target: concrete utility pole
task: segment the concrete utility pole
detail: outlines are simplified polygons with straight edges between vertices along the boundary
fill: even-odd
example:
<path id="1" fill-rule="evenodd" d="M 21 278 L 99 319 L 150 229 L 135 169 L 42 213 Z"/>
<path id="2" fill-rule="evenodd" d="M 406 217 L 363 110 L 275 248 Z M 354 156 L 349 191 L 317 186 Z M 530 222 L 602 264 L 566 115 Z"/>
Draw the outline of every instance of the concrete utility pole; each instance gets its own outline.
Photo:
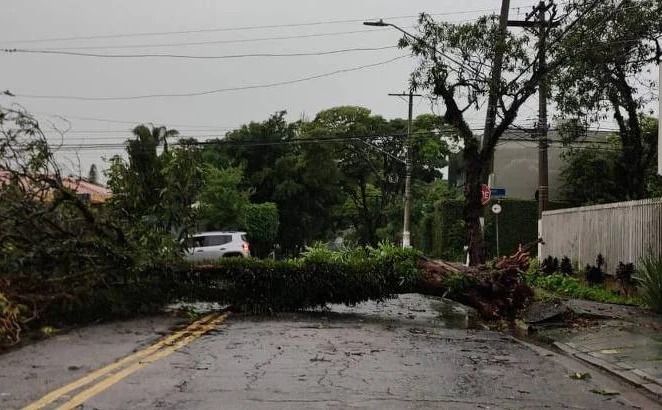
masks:
<path id="1" fill-rule="evenodd" d="M 546 30 L 548 26 L 556 24 L 554 21 L 546 22 L 546 13 L 554 6 L 553 1 L 546 5 L 544 1 L 540 1 L 526 17 L 526 21 L 515 21 L 509 22 L 509 25 L 529 28 L 538 28 L 539 43 L 538 58 L 538 70 L 542 72 L 538 91 L 539 95 L 539 108 L 537 129 L 538 145 L 538 165 L 539 170 L 538 187 L 538 237 L 542 238 L 542 214 L 548 207 L 549 188 L 548 183 L 548 155 L 547 151 L 548 145 L 547 133 L 548 129 L 547 108 L 547 99 L 548 89 L 546 69 L 547 69 L 546 58 Z M 542 248 L 542 244 L 538 244 L 538 255 L 540 259 Z M 531 17 L 536 17 L 536 21 L 529 21 Z"/>
<path id="2" fill-rule="evenodd" d="M 402 93 L 397 94 L 393 93 L 387 94 L 390 96 L 394 96 L 403 97 L 408 96 L 408 118 L 407 133 L 405 145 L 406 158 L 405 159 L 405 182 L 404 205 L 403 235 L 402 240 L 402 248 L 411 248 L 410 233 L 411 194 L 411 180 L 412 168 L 411 141 L 413 114 L 413 97 L 418 96 L 422 96 L 411 91 L 408 94 Z"/>
<path id="3" fill-rule="evenodd" d="M 539 150 L 539 180 L 538 193 L 539 197 L 538 206 L 538 220 L 542 221 L 542 213 L 548 208 L 548 197 L 549 193 L 548 180 L 548 160 L 547 149 L 548 145 L 547 134 L 548 127 L 547 110 L 547 100 L 548 88 L 546 70 L 546 27 L 547 25 L 545 13 L 552 7 L 552 3 L 546 5 L 542 0 L 534 10 L 538 12 L 539 42 L 539 70 L 543 73 L 541 77 L 539 88 L 539 109 L 538 128 Z"/>

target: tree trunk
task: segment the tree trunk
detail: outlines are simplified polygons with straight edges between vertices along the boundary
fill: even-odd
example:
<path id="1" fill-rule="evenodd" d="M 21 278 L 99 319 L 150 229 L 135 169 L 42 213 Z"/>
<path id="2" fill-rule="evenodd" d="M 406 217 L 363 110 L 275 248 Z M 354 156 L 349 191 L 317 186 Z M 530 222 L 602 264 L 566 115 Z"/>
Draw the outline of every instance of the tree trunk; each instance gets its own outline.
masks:
<path id="1" fill-rule="evenodd" d="M 485 263 L 487 255 L 480 219 L 482 211 L 481 199 L 482 163 L 477 149 L 470 147 L 466 147 L 464 151 L 465 169 L 466 180 L 465 181 L 465 195 L 464 218 L 466 224 L 467 240 L 469 256 L 469 263 L 473 266 Z"/>

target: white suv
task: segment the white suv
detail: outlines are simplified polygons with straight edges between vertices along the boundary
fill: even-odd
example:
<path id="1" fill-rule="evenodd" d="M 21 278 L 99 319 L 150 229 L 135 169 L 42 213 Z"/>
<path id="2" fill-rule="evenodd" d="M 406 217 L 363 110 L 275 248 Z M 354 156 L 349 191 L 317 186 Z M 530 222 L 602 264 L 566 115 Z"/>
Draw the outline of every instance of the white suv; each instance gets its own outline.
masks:
<path id="1" fill-rule="evenodd" d="M 189 239 L 188 246 L 185 256 L 186 260 L 193 262 L 197 262 L 207 260 L 214 260 L 223 257 L 250 257 L 250 249 L 249 244 L 246 239 L 246 232 L 222 231 L 216 231 L 214 232 L 204 232 L 195 234 Z"/>

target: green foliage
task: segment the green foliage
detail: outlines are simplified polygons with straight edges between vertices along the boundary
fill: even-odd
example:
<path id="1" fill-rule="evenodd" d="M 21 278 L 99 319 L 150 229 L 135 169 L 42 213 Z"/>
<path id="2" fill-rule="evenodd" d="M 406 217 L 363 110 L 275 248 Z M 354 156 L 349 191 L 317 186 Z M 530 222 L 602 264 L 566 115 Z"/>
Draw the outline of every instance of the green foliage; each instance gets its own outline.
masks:
<path id="1" fill-rule="evenodd" d="M 430 238 L 429 247 L 424 248 L 424 252 L 432 256 L 449 260 L 463 261 L 465 253 L 463 248 L 466 244 L 466 233 L 463 212 L 464 202 L 460 200 L 443 200 L 436 203 L 434 213 L 424 234 L 426 237 Z M 511 254 L 521 245 L 528 244 L 537 240 L 537 202 L 525 200 L 507 200 L 500 201 L 503 210 L 499 217 L 499 232 L 500 250 L 502 254 Z M 496 256 L 495 215 L 489 211 L 485 219 L 485 238 L 489 250 L 488 255 Z M 555 209 L 562 206 L 558 203 L 550 203 L 550 209 Z M 535 247 L 531 252 L 536 253 L 537 249 Z"/>
<path id="2" fill-rule="evenodd" d="M 543 260 L 540 267 L 540 271 L 546 275 L 550 275 L 555 273 L 559 271 L 559 263 L 558 258 L 552 257 L 550 254 L 548 257 Z"/>
<path id="3" fill-rule="evenodd" d="M 11 301 L 0 291 L 0 346 L 16 344 L 20 341 L 20 334 L 22 329 L 22 325 L 29 313 L 28 308 L 24 305 L 18 304 Z"/>
<path id="4" fill-rule="evenodd" d="M 279 224 L 279 216 L 276 204 L 272 203 L 264 203 L 260 204 L 251 204 L 245 207 L 244 212 L 244 225 L 254 251 L 255 256 L 262 257 L 266 257 L 269 251 L 272 247 L 277 236 Z"/>
<path id="5" fill-rule="evenodd" d="M 580 120 L 593 125 L 612 116 L 618 127 L 619 146 L 615 152 L 604 155 L 596 155 L 595 166 L 606 166 L 603 170 L 584 166 L 593 184 L 585 185 L 586 190 L 593 191 L 586 202 L 574 197 L 568 198 L 579 203 L 597 203 L 640 199 L 651 196 L 650 179 L 654 175 L 648 171 L 655 162 L 656 138 L 650 132 L 650 121 L 642 116 L 656 99 L 654 95 L 643 90 L 654 89 L 657 83 L 650 74 L 650 65 L 660 59 L 658 39 L 662 33 L 662 24 L 659 17 L 661 9 L 659 0 L 628 0 L 618 3 L 614 1 L 568 3 L 565 7 L 568 13 L 580 13 L 584 16 L 554 52 L 566 56 L 567 62 L 551 82 L 556 89 L 552 94 L 562 116 Z M 574 172 L 576 176 L 581 177 L 581 172 Z M 592 159 L 586 157 L 584 162 Z"/>
<path id="6" fill-rule="evenodd" d="M 242 229 L 245 208 L 249 205 L 249 193 L 240 186 L 244 175 L 240 168 L 228 167 L 220 169 L 213 165 L 208 164 L 205 168 L 204 186 L 198 200 L 199 208 L 199 225 L 205 230 L 233 230 Z"/>
<path id="7" fill-rule="evenodd" d="M 469 291 L 474 284 L 474 282 L 471 278 L 464 274 L 454 273 L 445 278 L 444 283 L 447 290 L 447 296 L 452 299 L 460 297 Z"/>
<path id="8" fill-rule="evenodd" d="M 559 272 L 567 276 L 573 276 L 574 272 L 574 268 L 572 263 L 570 259 L 566 256 L 564 256 L 561 260 L 561 262 L 559 268 Z"/>
<path id="9" fill-rule="evenodd" d="M 635 277 L 638 287 L 640 296 L 645 304 L 657 313 L 662 313 L 662 259 L 656 259 L 652 257 L 647 257 L 642 260 L 642 266 L 638 269 Z"/>
<path id="10" fill-rule="evenodd" d="M 581 206 L 616 202 L 634 199 L 660 196 L 662 192 L 662 177 L 657 175 L 657 119 L 642 116 L 639 120 L 641 124 L 641 136 L 643 145 L 640 150 L 637 158 L 625 154 L 634 149 L 623 144 L 622 139 L 616 137 L 610 138 L 608 144 L 594 144 L 579 148 L 572 148 L 563 154 L 564 163 L 561 170 L 562 186 L 562 194 L 571 205 Z M 632 164 L 634 160 L 641 163 L 636 180 L 641 184 L 641 194 L 633 194 L 634 187 L 628 178 L 632 177 Z"/>
<path id="11" fill-rule="evenodd" d="M 252 240 L 257 240 L 270 242 L 276 238 L 279 224 L 278 215 L 278 210 L 275 203 L 264 203 L 260 204 L 252 204 L 246 207 L 244 211 L 245 226 L 249 235 Z"/>
<path id="12" fill-rule="evenodd" d="M 537 274 L 527 274 L 526 277 L 528 285 L 551 292 L 557 295 L 572 298 L 590 300 L 598 302 L 633 305 L 638 304 L 638 300 L 631 298 L 620 296 L 606 289 L 602 286 L 588 286 L 583 284 L 579 279 L 561 274 L 555 274 L 544 276 Z"/>
<path id="13" fill-rule="evenodd" d="M 250 193 L 248 200 L 254 203 L 273 202 L 279 211 L 279 228 L 277 241 L 287 254 L 295 254 L 307 243 L 329 237 L 334 227 L 332 215 L 334 208 L 343 201 L 339 184 L 340 176 L 337 166 L 328 144 L 296 144 L 287 142 L 297 138 L 307 138 L 309 134 L 301 132 L 301 123 L 288 123 L 282 110 L 263 122 L 252 122 L 228 133 L 225 139 L 207 146 L 203 155 L 205 162 L 218 168 L 237 167 L 243 169 L 243 177 L 239 186 L 242 191 Z"/>
<path id="14" fill-rule="evenodd" d="M 423 251 L 431 256 L 447 260 L 461 260 L 464 258 L 465 232 L 465 227 L 463 219 L 463 204 L 461 200 L 443 200 L 436 203 L 433 215 L 430 224 L 425 227 L 429 230 L 424 234 L 429 238 L 429 248 Z"/>
<path id="15" fill-rule="evenodd" d="M 116 217 L 129 222 L 136 227 L 135 231 L 144 243 L 150 242 L 155 245 L 163 240 L 149 235 L 168 235 L 175 234 L 174 243 L 186 237 L 196 226 L 196 211 L 194 205 L 202 189 L 204 168 L 201 164 L 201 153 L 197 147 L 184 141 L 176 148 L 168 149 L 167 139 L 178 135 L 177 131 L 168 130 L 164 127 L 148 127 L 141 125 L 134 129 L 135 139 L 128 141 L 128 162 L 119 156 L 112 157 L 108 174 L 108 187 L 114 194 L 110 203 L 110 210 Z M 163 146 L 163 151 L 157 155 L 158 146 Z"/>
<path id="16" fill-rule="evenodd" d="M 620 283 L 624 287 L 630 287 L 634 284 L 633 280 L 634 280 L 635 269 L 633 263 L 624 263 L 621 261 L 619 261 L 615 276 Z"/>
<path id="17" fill-rule="evenodd" d="M 373 249 L 346 249 L 338 252 L 330 251 L 318 246 L 308 249 L 301 258 L 281 261 L 234 258 L 222 259 L 214 263 L 212 267 L 199 268 L 199 276 L 203 283 L 215 282 L 224 284 L 218 291 L 203 296 L 213 300 L 228 303 L 247 311 L 258 312 L 271 312 L 303 309 L 321 306 L 330 303 L 342 303 L 350 305 L 371 299 L 377 300 L 389 297 L 406 289 L 418 279 L 417 261 L 420 254 L 412 250 L 403 250 L 389 245 L 383 244 Z M 206 292 L 209 286 L 203 285 L 200 289 Z"/>
<path id="18" fill-rule="evenodd" d="M 627 200 L 626 191 L 622 189 L 616 176 L 619 171 L 619 158 L 618 147 L 595 144 L 584 148 L 573 148 L 562 155 L 564 162 L 561 170 L 562 188 L 562 195 L 571 205 L 580 206 L 609 203 Z"/>
<path id="19" fill-rule="evenodd" d="M 602 255 L 598 254 L 596 261 L 596 265 L 587 264 L 584 270 L 585 280 L 590 285 L 600 285 L 604 283 L 606 279 L 606 273 L 601 269 L 604 264 L 604 259 Z"/>
<path id="20" fill-rule="evenodd" d="M 189 205 L 193 196 L 188 188 L 197 184 L 195 169 L 196 151 L 187 145 L 154 157 L 154 138 L 163 133 L 144 133 L 142 128 L 138 131 L 137 143 L 129 144 L 133 154 L 128 164 L 117 157 L 112 163 L 111 180 L 115 187 L 126 187 L 125 191 L 117 190 L 110 205 L 92 206 L 78 198 L 75 192 L 68 188 L 67 179 L 63 177 L 37 121 L 26 112 L 0 108 L 0 169 L 4 183 L 0 187 L 0 291 L 3 316 L 0 344 L 17 342 L 21 331 L 46 325 L 104 318 L 154 309 L 169 301 L 169 294 L 159 285 L 166 282 L 148 279 L 158 277 L 147 272 L 162 272 L 166 267 L 181 260 L 177 242 L 167 227 L 190 226 L 192 218 Z M 151 166 L 159 164 L 158 173 Z"/>

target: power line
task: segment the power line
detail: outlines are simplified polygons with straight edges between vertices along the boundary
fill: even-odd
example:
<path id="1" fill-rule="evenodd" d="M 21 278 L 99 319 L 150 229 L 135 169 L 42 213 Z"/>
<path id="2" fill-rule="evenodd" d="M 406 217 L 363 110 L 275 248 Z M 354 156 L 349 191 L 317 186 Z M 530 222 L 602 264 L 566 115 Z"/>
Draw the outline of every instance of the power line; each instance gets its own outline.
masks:
<path id="1" fill-rule="evenodd" d="M 134 126 L 134 127 L 139 124 L 145 124 L 154 123 L 163 124 L 167 121 L 138 121 L 122 120 L 92 117 L 59 114 L 40 112 L 34 112 L 34 114 L 47 116 L 61 119 L 65 121 L 69 119 L 76 119 L 84 121 L 102 122 L 116 124 L 128 124 Z M 206 125 L 177 124 L 170 124 L 167 126 L 176 128 L 183 127 L 191 128 L 210 129 L 212 130 L 217 129 L 229 129 L 234 128 L 226 126 Z"/>
<path id="2" fill-rule="evenodd" d="M 290 28 L 352 23 L 358 23 L 366 21 L 366 17 L 362 19 L 346 19 L 284 24 L 270 25 L 261 25 L 230 27 L 220 27 L 214 28 L 155 32 L 123 33 L 103 35 L 77 36 L 65 37 L 56 37 L 37 39 L 24 39 L 0 42 L 0 44 L 20 44 L 50 42 L 55 42 L 89 40 L 140 37 L 191 34 L 240 31 L 281 28 Z M 433 16 L 458 15 L 475 13 L 487 11 L 493 11 L 496 9 L 478 9 L 476 10 L 468 10 L 453 12 L 433 13 L 429 15 Z M 413 18 L 417 18 L 419 15 L 401 15 L 397 16 L 381 17 L 390 20 L 395 20 Z M 517 9 L 525 6 L 511 7 L 511 9 Z"/>
<path id="3" fill-rule="evenodd" d="M 245 147 L 262 147 L 286 145 L 300 144 L 329 143 L 375 140 L 390 138 L 403 138 L 407 136 L 407 133 L 392 133 L 390 134 L 380 134 L 359 136 L 343 137 L 292 138 L 294 139 L 275 141 L 237 141 L 217 139 L 216 140 L 198 141 L 191 143 L 185 143 L 175 142 L 167 144 L 171 146 L 191 145 L 198 146 L 206 146 L 210 145 L 214 146 Z M 54 151 L 81 150 L 92 150 L 122 148 L 126 147 L 128 140 L 124 142 L 85 144 L 62 144 L 53 146 Z M 419 138 L 432 135 L 439 135 L 438 131 L 422 131 L 412 133 L 412 136 Z M 180 139 L 186 139 L 183 135 Z"/>
<path id="4" fill-rule="evenodd" d="M 324 37 L 342 35 L 383 32 L 383 29 L 363 29 L 361 30 L 341 31 L 321 33 L 317 33 L 298 35 L 278 36 L 243 39 L 219 40 L 189 42 L 145 44 L 94 46 L 58 47 L 44 48 L 40 50 L 47 51 L 78 50 L 119 49 L 155 48 L 170 47 L 195 46 L 202 46 L 218 44 L 227 44 L 266 41 L 287 40 Z M 494 11 L 494 9 L 483 9 L 470 11 L 451 13 L 449 14 L 464 14 L 482 11 Z M 362 19 L 358 19 L 351 21 L 356 23 L 366 21 Z M 19 44 L 19 42 L 3 42 L 2 44 Z M 429 14 L 435 16 L 446 15 L 444 13 Z M 417 26 L 405 26 L 405 28 L 414 28 Z M 408 16 L 412 18 L 418 16 Z M 387 16 L 386 19 L 392 19 Z M 70 38 L 73 40 L 78 38 Z"/>
<path id="5" fill-rule="evenodd" d="M 22 98 L 45 99 L 68 100 L 93 101 L 120 101 L 157 98 L 192 97 L 237 91 L 256 89 L 270 88 L 304 82 L 348 72 L 356 71 L 364 69 L 388 64 L 410 56 L 408 55 L 402 55 L 382 62 L 347 68 L 297 79 L 249 86 L 233 87 L 214 89 L 195 92 L 177 93 L 150 94 L 119 97 L 95 97 L 73 96 L 43 95 L 38 95 L 15 93 L 9 93 L 14 96 Z"/>
<path id="6" fill-rule="evenodd" d="M 298 35 L 278 36 L 255 38 L 223 40 L 213 40 L 189 42 L 141 44 L 135 45 L 117 45 L 95 46 L 56 47 L 43 48 L 40 50 L 47 51 L 78 50 L 118 49 L 160 48 L 167 47 L 198 46 L 225 44 L 246 43 L 268 41 L 288 40 L 310 38 L 316 38 L 343 35 L 383 32 L 383 30 L 377 29 L 361 29 L 363 30 L 342 31 L 308 34 Z"/>
<path id="7" fill-rule="evenodd" d="M 398 48 L 399 47 L 390 45 L 388 46 L 353 48 L 349 48 L 326 51 L 305 52 L 297 53 L 256 53 L 208 56 L 200 55 L 166 54 L 151 54 L 147 53 L 135 54 L 105 54 L 47 50 L 27 49 L 3 49 L 5 53 L 39 54 L 105 58 L 159 58 L 182 59 L 230 59 L 249 58 L 272 57 L 292 57 L 332 55 L 355 52 L 376 51 Z"/>
<path id="8" fill-rule="evenodd" d="M 192 137 L 202 138 L 207 136 L 208 140 L 184 144 L 177 142 L 169 143 L 169 146 L 188 145 L 202 146 L 215 145 L 234 147 L 263 147 L 300 144 L 312 144 L 317 143 L 321 144 L 358 141 L 382 140 L 388 138 L 405 138 L 407 133 L 394 133 L 390 134 L 380 134 L 346 137 L 295 138 L 290 140 L 272 141 L 238 141 L 228 140 L 223 136 L 214 134 L 202 135 L 179 135 L 180 140 Z M 122 141 L 116 141 L 72 144 L 65 142 L 59 144 L 50 144 L 54 151 L 58 152 L 111 150 L 123 150 L 132 138 L 127 138 Z M 518 143 L 524 149 L 538 149 L 536 140 L 528 138 L 501 137 L 497 146 L 502 146 L 510 142 Z M 412 138 L 419 141 L 431 136 L 444 137 L 452 134 L 452 129 L 437 131 L 421 131 L 412 133 Z M 548 143 L 569 149 L 576 144 L 585 144 L 590 146 L 596 144 L 609 144 L 609 142 L 597 141 L 574 141 L 565 147 L 562 141 L 555 140 Z M 597 149 L 612 150 L 612 148 L 602 147 L 596 147 Z M 587 131 L 596 131 L 594 128 Z M 549 131 L 559 130 L 554 128 Z M 531 144 L 531 146 L 524 145 L 527 143 Z"/>
<path id="9" fill-rule="evenodd" d="M 112 134 L 132 134 L 132 128 L 128 128 L 126 129 L 116 130 L 112 129 L 106 130 L 102 130 L 98 129 L 94 130 L 78 130 L 80 129 L 62 130 L 54 129 L 55 132 L 60 132 L 65 135 L 74 134 L 90 134 L 94 135 L 99 134 L 103 134 L 113 138 Z M 208 135 L 209 132 L 219 131 L 226 131 L 236 129 L 236 127 L 221 127 L 206 129 L 188 129 L 173 127 L 168 127 L 177 131 L 181 134 L 186 133 L 186 134 L 207 132 L 208 133 L 203 135 Z M 139 122 L 135 122 L 134 127 L 142 123 Z M 44 130 L 45 133 L 51 130 Z"/>

